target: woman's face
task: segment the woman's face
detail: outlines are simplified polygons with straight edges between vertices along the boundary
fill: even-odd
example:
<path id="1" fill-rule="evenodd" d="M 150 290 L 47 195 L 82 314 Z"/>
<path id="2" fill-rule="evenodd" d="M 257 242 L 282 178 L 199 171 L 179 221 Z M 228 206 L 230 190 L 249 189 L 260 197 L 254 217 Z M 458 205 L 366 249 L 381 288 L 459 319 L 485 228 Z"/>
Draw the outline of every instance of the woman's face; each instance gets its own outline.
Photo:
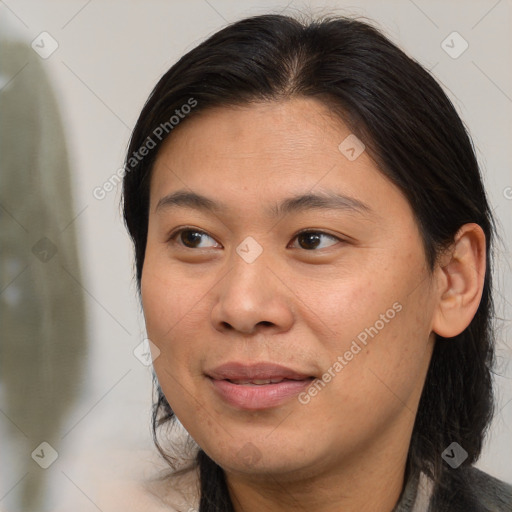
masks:
<path id="1" fill-rule="evenodd" d="M 285 102 L 261 103 L 238 109 L 217 108 L 185 121 L 162 146 L 151 176 L 148 236 L 141 286 L 148 336 L 160 352 L 153 362 L 160 384 L 174 412 L 197 443 L 228 472 L 259 474 L 314 474 L 370 457 L 401 458 L 407 452 L 414 418 L 433 347 L 432 321 L 436 303 L 435 288 L 428 273 L 421 237 L 410 207 L 403 194 L 379 170 L 353 136 L 347 139 L 351 131 L 315 99 L 295 99 Z"/>

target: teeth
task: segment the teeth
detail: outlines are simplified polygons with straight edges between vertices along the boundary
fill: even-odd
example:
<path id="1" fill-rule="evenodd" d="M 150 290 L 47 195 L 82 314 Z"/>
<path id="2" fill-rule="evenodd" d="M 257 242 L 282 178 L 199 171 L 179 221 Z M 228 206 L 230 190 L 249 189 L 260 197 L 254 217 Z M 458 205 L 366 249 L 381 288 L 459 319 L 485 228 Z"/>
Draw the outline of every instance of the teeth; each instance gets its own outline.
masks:
<path id="1" fill-rule="evenodd" d="M 233 383 L 240 385 L 266 385 L 272 383 L 276 383 L 281 382 L 285 379 L 279 378 L 275 378 L 277 379 L 264 379 L 242 380 L 229 380 Z"/>

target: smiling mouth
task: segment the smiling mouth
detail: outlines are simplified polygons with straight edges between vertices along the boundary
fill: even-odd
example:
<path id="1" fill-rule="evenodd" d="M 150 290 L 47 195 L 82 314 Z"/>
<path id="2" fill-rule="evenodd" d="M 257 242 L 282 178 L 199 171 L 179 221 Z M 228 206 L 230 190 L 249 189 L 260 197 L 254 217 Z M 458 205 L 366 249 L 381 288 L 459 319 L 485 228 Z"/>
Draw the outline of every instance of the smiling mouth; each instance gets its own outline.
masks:
<path id="1" fill-rule="evenodd" d="M 284 405 L 297 397 L 300 393 L 305 391 L 311 384 L 315 377 L 306 377 L 302 379 L 275 378 L 269 379 L 216 379 L 209 377 L 214 393 L 225 405 L 240 410 L 254 411 L 259 410 L 270 410 Z"/>
<path id="2" fill-rule="evenodd" d="M 210 370 L 205 374 L 211 384 L 212 391 L 224 404 L 239 410 L 261 410 L 275 408 L 284 404 L 289 401 L 307 388 L 315 378 L 307 373 L 293 368 L 271 362 L 260 361 L 247 363 L 238 361 L 230 361 Z"/>
<path id="3" fill-rule="evenodd" d="M 310 374 L 278 364 L 264 361 L 247 363 L 235 361 L 231 361 L 220 365 L 206 372 L 208 377 L 218 380 L 228 380 L 235 383 L 245 384 L 246 383 L 262 384 L 276 383 L 285 380 L 302 380 L 310 378 Z"/>
<path id="4" fill-rule="evenodd" d="M 240 385 L 249 386 L 253 385 L 260 386 L 271 384 L 275 384 L 287 381 L 298 382 L 296 381 L 312 380 L 314 377 L 306 377 L 308 378 L 300 379 L 274 378 L 272 379 L 253 379 L 249 380 L 245 379 L 222 379 L 234 384 Z"/>

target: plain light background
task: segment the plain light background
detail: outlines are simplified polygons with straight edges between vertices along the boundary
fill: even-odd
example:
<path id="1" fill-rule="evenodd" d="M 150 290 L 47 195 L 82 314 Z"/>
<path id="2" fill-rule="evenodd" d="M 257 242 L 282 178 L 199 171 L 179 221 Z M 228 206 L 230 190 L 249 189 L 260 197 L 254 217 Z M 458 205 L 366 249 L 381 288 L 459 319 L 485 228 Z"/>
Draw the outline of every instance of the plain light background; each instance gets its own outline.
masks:
<path id="1" fill-rule="evenodd" d="M 129 451 L 136 462 L 136 454 L 153 450 L 150 437 L 151 373 L 132 353 L 145 337 L 133 276 L 132 247 L 122 223 L 119 207 L 120 186 L 101 200 L 95 199 L 92 191 L 110 178 L 122 165 L 130 132 L 150 91 L 163 73 L 181 56 L 224 25 L 246 16 L 271 12 L 363 15 L 375 21 L 395 43 L 426 67 L 433 70 L 470 131 L 482 167 L 490 200 L 501 226 L 504 243 L 499 249 L 496 298 L 499 333 L 497 390 L 498 409 L 478 467 L 508 482 L 512 482 L 512 380 L 511 360 L 512 276 L 510 264 L 512 233 L 512 152 L 512 70 L 509 59 L 512 42 L 512 1 L 479 0 L 470 2 L 413 0 L 387 1 L 294 2 L 205 0 L 178 1 L 94 0 L 69 1 L 11 0 L 0 3 L 1 29 L 8 26 L 13 36 L 29 43 L 45 30 L 60 44 L 58 48 L 44 63 L 59 97 L 72 164 L 76 220 L 87 305 L 90 350 L 82 395 L 63 430 L 70 431 L 59 450 L 59 460 L 46 471 L 51 472 L 48 500 L 53 505 L 65 494 L 82 503 L 85 510 L 94 510 L 94 479 L 103 474 L 96 467 L 107 453 Z M 455 60 L 440 47 L 443 40 L 455 30 L 470 44 L 467 50 Z M 13 451 L 9 475 L 0 492 L 19 479 L 17 458 L 31 455 Z"/>

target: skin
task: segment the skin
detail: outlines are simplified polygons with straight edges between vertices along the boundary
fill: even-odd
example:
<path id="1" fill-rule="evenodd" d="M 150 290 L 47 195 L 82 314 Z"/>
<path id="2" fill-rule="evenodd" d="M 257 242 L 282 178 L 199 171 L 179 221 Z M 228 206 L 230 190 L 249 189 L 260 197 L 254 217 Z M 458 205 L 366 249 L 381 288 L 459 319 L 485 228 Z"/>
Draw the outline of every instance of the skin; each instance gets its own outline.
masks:
<path id="1" fill-rule="evenodd" d="M 404 195 L 377 168 L 366 151 L 350 162 L 337 147 L 352 132 L 316 99 L 295 98 L 287 101 L 258 103 L 242 108 L 210 109 L 178 126 L 160 150 L 151 176 L 148 238 L 141 285 L 142 299 L 148 335 L 156 347 L 154 365 L 161 386 L 176 415 L 197 443 L 224 469 L 235 509 L 243 512 L 297 510 L 390 512 L 403 489 L 405 463 L 417 407 L 437 334 L 453 337 L 469 324 L 480 302 L 485 271 L 485 237 L 479 225 L 464 225 L 431 274 L 428 270 L 420 234 L 413 213 Z M 219 397 L 204 372 L 228 361 L 271 361 L 319 378 L 350 348 L 352 341 L 398 301 L 402 308 L 332 380 L 305 405 L 293 397 L 281 406 L 252 412 L 233 408 Z M 371 212 L 311 209 L 275 217 L 268 216 L 265 210 L 296 193 L 331 191 L 358 199 L 371 207 Z M 178 190 L 194 191 L 226 205 L 225 212 L 207 212 L 185 207 L 156 208 L 161 198 Z M 253 237 L 264 251 L 250 264 L 235 251 L 247 236 Z M 206 233 L 188 248 L 180 236 L 168 238 L 180 226 Z M 295 235 L 305 229 L 321 233 L 318 246 Z"/>

